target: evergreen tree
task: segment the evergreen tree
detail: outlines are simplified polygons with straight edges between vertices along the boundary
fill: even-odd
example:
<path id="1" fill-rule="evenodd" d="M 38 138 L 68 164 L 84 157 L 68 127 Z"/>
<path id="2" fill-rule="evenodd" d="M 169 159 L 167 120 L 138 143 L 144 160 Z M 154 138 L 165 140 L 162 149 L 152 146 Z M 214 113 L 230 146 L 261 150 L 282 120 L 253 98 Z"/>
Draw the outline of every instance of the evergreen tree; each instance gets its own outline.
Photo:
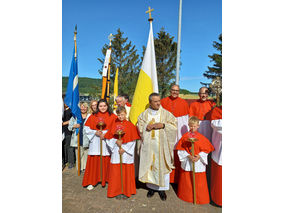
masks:
<path id="1" fill-rule="evenodd" d="M 214 41 L 213 43 L 213 47 L 220 52 L 220 54 L 216 53 L 212 55 L 208 55 L 208 56 L 211 60 L 209 61 L 214 62 L 213 67 L 209 67 L 208 65 L 208 70 L 204 72 L 203 76 L 207 78 L 212 80 L 213 79 L 219 76 L 220 77 L 222 78 L 222 34 L 220 34 L 219 37 L 219 42 Z M 208 85 L 211 83 L 203 83 L 201 82 L 202 85 Z"/>
<path id="2" fill-rule="evenodd" d="M 111 88 L 110 94 L 113 90 L 113 83 L 115 74 L 117 67 L 119 70 L 118 79 L 119 87 L 118 85 L 119 94 L 127 93 L 131 97 L 134 93 L 134 92 L 138 76 L 140 61 L 135 45 L 132 45 L 131 40 L 129 43 L 127 37 L 124 39 L 123 34 L 119 28 L 114 36 L 114 38 L 112 41 L 111 65 L 110 73 L 111 83 Z M 102 49 L 103 58 L 97 58 L 101 63 L 103 67 L 103 65 L 105 58 L 106 51 L 108 48 L 108 44 L 105 44 Z M 102 68 L 99 71 L 100 74 L 102 74 Z"/>
<path id="3" fill-rule="evenodd" d="M 177 52 L 177 43 L 173 41 L 174 37 L 169 35 L 171 34 L 165 32 L 164 28 L 162 28 L 158 34 L 158 37 L 154 39 L 156 62 L 157 75 L 159 87 L 159 93 L 161 94 L 161 98 L 164 98 L 167 94 L 169 92 L 171 83 L 173 83 L 175 78 L 176 61 L 177 57 L 176 58 Z M 143 48 L 143 56 L 144 54 L 146 49 L 144 45 Z"/>

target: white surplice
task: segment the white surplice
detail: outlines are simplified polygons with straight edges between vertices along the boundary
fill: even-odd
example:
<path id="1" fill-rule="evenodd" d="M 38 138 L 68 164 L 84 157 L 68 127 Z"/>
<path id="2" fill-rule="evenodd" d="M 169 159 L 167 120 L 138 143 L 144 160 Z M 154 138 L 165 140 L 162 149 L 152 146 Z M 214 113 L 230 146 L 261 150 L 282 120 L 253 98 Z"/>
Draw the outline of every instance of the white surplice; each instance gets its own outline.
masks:
<path id="1" fill-rule="evenodd" d="M 100 137 L 94 134 L 98 131 L 96 130 L 90 129 L 90 127 L 86 126 L 84 126 L 84 130 L 86 134 L 90 141 L 89 146 L 89 150 L 88 155 L 100 155 Z M 102 141 L 102 156 L 110 156 L 110 151 L 106 144 L 106 139 L 105 139 L 103 140 Z M 108 131 L 106 130 L 102 130 L 103 134 L 104 134 Z"/>
<path id="2" fill-rule="evenodd" d="M 212 153 L 212 158 L 218 165 L 222 166 L 222 119 L 218 119 L 220 120 L 213 120 L 211 121 L 211 125 L 213 129 L 212 140 L 212 145 L 213 145 L 215 149 Z"/>
<path id="3" fill-rule="evenodd" d="M 133 141 L 122 144 L 121 148 L 125 150 L 125 151 L 122 155 L 122 163 L 127 164 L 133 164 L 134 162 L 134 152 L 136 140 L 134 141 Z M 110 152 L 111 150 L 111 161 L 109 161 L 113 164 L 119 164 L 120 162 L 120 155 L 118 151 L 119 151 L 119 147 L 116 143 L 117 139 L 113 138 L 109 140 L 107 140 L 107 147 L 108 145 Z"/>

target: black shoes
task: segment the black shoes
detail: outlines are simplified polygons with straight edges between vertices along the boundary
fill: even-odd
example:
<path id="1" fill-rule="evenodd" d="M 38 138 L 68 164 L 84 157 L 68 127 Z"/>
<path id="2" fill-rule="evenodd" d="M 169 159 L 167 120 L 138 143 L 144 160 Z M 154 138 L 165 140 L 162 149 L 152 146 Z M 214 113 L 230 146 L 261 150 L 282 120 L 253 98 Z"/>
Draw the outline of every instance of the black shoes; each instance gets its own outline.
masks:
<path id="1" fill-rule="evenodd" d="M 121 200 L 122 197 L 121 194 L 115 197 L 115 198 L 119 200 Z"/>
<path id="2" fill-rule="evenodd" d="M 149 189 L 147 195 L 148 198 L 152 197 L 154 195 L 155 191 L 151 189 Z"/>
<path id="3" fill-rule="evenodd" d="M 124 200 L 128 199 L 128 197 L 126 195 L 122 194 L 119 195 L 115 197 L 115 198 L 119 200 L 123 199 Z"/>
<path id="4" fill-rule="evenodd" d="M 162 201 L 165 201 L 167 199 L 167 195 L 166 195 L 165 191 L 158 191 L 158 193 Z"/>
<path id="5" fill-rule="evenodd" d="M 158 191 L 158 193 L 162 201 L 165 201 L 167 199 L 167 195 L 166 195 L 165 191 Z M 147 195 L 148 198 L 152 197 L 154 195 L 155 191 L 151 189 L 149 189 Z"/>

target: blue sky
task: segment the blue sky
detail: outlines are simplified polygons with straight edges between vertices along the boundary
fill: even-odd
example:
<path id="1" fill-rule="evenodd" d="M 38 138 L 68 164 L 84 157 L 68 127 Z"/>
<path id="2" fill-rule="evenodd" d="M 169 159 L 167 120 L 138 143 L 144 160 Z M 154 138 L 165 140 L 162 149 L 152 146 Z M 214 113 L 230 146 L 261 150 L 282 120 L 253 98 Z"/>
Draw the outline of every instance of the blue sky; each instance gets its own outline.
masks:
<path id="1" fill-rule="evenodd" d="M 73 46 L 74 46 L 73 37 L 75 23 L 78 27 L 77 41 L 78 45 L 78 68 L 80 77 L 100 78 L 98 71 L 102 66 L 97 59 L 103 57 L 101 49 L 105 43 L 109 43 L 107 38 L 110 33 L 116 34 L 118 27 L 124 33 L 124 37 L 128 37 L 136 47 L 140 55 L 142 55 L 142 45 L 146 46 L 149 32 L 148 14 L 145 13 L 149 6 L 155 10 L 151 14 L 154 19 L 153 26 L 154 37 L 163 26 L 166 32 L 175 37 L 177 43 L 178 23 L 179 0 L 111 0 L 107 1 L 91 0 L 62 0 L 62 72 L 63 76 L 69 76 Z M 222 0 L 183 0 L 181 42 L 181 59 L 182 65 L 180 68 L 180 87 L 195 92 L 200 88 L 200 81 L 205 82 L 209 81 L 202 75 L 208 66 L 212 65 L 208 56 L 217 51 L 212 47 L 213 41 L 217 41 L 219 35 L 222 31 Z"/>

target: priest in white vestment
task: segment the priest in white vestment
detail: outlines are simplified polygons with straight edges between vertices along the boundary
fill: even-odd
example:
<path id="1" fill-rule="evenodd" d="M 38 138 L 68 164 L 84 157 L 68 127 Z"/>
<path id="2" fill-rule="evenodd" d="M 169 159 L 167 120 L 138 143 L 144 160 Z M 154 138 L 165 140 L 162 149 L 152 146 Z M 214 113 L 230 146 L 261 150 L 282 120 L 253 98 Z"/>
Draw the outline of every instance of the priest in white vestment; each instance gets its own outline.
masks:
<path id="1" fill-rule="evenodd" d="M 149 97 L 149 108 L 147 109 L 139 115 L 137 124 L 140 132 L 141 139 L 141 143 L 138 143 L 138 152 L 140 156 L 139 175 L 139 181 L 146 183 L 148 190 L 147 197 L 152 197 L 157 190 L 162 200 L 166 200 L 167 196 L 166 195 L 165 190 L 169 190 L 169 183 L 170 179 L 169 176 L 174 166 L 174 161 L 173 152 L 177 131 L 177 119 L 160 105 L 160 97 L 158 93 L 152 93 Z"/>

